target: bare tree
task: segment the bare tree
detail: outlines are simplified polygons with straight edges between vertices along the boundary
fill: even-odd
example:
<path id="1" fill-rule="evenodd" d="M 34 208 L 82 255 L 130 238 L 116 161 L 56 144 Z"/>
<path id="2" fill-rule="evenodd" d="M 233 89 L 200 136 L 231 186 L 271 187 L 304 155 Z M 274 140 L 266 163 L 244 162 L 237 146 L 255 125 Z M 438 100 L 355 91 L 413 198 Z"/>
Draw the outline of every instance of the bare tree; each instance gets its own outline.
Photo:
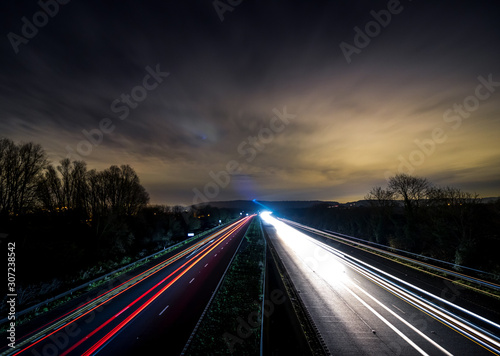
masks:
<path id="1" fill-rule="evenodd" d="M 61 179 L 63 206 L 69 209 L 83 209 L 85 206 L 85 198 L 87 187 L 86 179 L 87 169 L 87 164 L 83 161 L 74 161 L 73 163 L 67 158 L 61 161 L 57 169 L 61 175 Z"/>
<path id="2" fill-rule="evenodd" d="M 428 194 L 429 202 L 434 205 L 461 206 L 469 204 L 478 204 L 480 201 L 479 195 L 461 191 L 459 188 L 447 186 L 445 187 L 433 187 L 428 190 Z"/>
<path id="3" fill-rule="evenodd" d="M 394 205 L 395 196 L 394 192 L 390 190 L 386 190 L 379 186 L 374 186 L 365 197 L 365 200 L 369 200 L 373 204 L 379 207 L 386 208 L 393 207 Z"/>
<path id="4" fill-rule="evenodd" d="M 88 188 L 86 163 L 83 161 L 75 161 L 71 163 L 68 159 L 62 159 L 56 171 L 52 165 L 47 166 L 44 173 L 40 178 L 38 184 L 38 199 L 46 209 L 52 210 L 63 209 L 78 210 L 85 213 L 87 212 L 87 202 Z"/>
<path id="5" fill-rule="evenodd" d="M 404 173 L 402 174 L 398 174 L 390 178 L 388 184 L 388 190 L 392 192 L 397 197 L 399 197 L 403 200 L 406 212 L 410 215 L 418 208 L 421 201 L 426 198 L 428 191 L 431 186 L 430 182 L 425 178 L 412 176 Z"/>
<path id="6" fill-rule="evenodd" d="M 372 225 L 373 231 L 377 243 L 386 244 L 388 231 L 390 224 L 390 216 L 395 205 L 395 195 L 391 190 L 385 189 L 379 186 L 374 186 L 364 198 L 369 201 L 373 211 L 372 216 L 370 220 Z"/>
<path id="7" fill-rule="evenodd" d="M 32 143 L 16 144 L 12 141 L 8 139 L 0 139 L 0 213 L 11 213 L 18 214 L 32 208 L 36 197 L 38 179 L 43 169 L 47 164 L 46 155 L 41 146 Z"/>
<path id="8" fill-rule="evenodd" d="M 104 215 L 106 208 L 106 198 L 104 189 L 103 176 L 102 172 L 98 172 L 94 169 L 87 172 L 88 188 L 89 186 L 88 195 L 88 202 L 90 214 L 91 217 Z"/>
<path id="9" fill-rule="evenodd" d="M 15 172 L 14 166 L 15 167 L 17 159 L 17 148 L 13 141 L 4 138 L 0 140 L 0 213 L 9 213 L 12 208 L 12 202 L 13 196 L 12 192 L 13 188 Z"/>
<path id="10" fill-rule="evenodd" d="M 134 215 L 138 213 L 139 209 L 145 206 L 149 201 L 149 195 L 141 184 L 138 176 L 134 170 L 128 165 L 121 165 L 121 178 L 122 200 L 122 205 L 124 208 L 125 214 L 130 215 Z"/>
<path id="11" fill-rule="evenodd" d="M 71 176 L 72 194 L 70 203 L 70 207 L 75 210 L 78 210 L 83 212 L 87 212 L 88 185 L 87 178 L 87 169 L 85 161 L 74 161 L 72 165 Z"/>
<path id="12" fill-rule="evenodd" d="M 452 232 L 456 240 L 452 243 L 456 245 L 455 256 L 455 262 L 457 266 L 461 265 L 466 262 L 470 254 L 474 251 L 477 237 L 475 233 L 476 227 L 476 221 L 478 217 L 478 207 L 481 201 L 478 195 L 462 191 L 458 188 L 446 186 L 447 187 L 434 187 L 429 190 L 429 202 L 444 218 L 446 222 L 448 231 Z"/>
<path id="13" fill-rule="evenodd" d="M 44 173 L 40 178 L 38 184 L 38 191 L 37 195 L 40 202 L 44 208 L 48 210 L 53 211 L 64 206 L 62 198 L 62 187 L 61 180 L 58 175 L 56 169 L 50 164 L 46 169 Z"/>
<path id="14" fill-rule="evenodd" d="M 149 196 L 140 182 L 139 178 L 133 169 L 128 165 L 122 165 L 121 167 L 113 166 L 103 172 L 105 179 L 105 189 L 111 210 L 117 213 L 123 213 L 126 215 L 133 215 L 137 213 L 140 208 L 147 204 L 149 200 Z"/>
<path id="15" fill-rule="evenodd" d="M 101 172 L 91 171 L 87 174 L 89 189 L 88 198 L 90 209 L 93 215 L 105 215 L 111 213 L 129 215 L 134 215 L 149 202 L 149 195 L 141 184 L 139 178 L 133 169 L 127 165 L 122 165 L 121 167 L 113 166 Z"/>

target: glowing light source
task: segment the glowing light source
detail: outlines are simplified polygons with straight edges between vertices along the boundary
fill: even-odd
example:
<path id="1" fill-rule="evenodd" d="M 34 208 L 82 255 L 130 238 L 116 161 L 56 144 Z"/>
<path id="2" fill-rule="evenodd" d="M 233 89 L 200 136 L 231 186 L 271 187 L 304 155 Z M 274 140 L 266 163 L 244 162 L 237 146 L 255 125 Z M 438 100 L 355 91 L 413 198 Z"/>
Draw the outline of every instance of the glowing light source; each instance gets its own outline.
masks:
<path id="1" fill-rule="evenodd" d="M 267 223 L 271 225 L 275 228 L 277 236 L 281 239 L 286 246 L 292 250 L 297 258 L 297 263 L 301 263 L 314 273 L 315 273 L 330 284 L 334 285 L 346 279 L 346 277 L 344 265 L 338 261 L 334 255 L 314 243 L 311 238 L 292 227 L 282 222 L 271 216 L 272 212 L 266 211 L 260 214 L 261 218 Z"/>

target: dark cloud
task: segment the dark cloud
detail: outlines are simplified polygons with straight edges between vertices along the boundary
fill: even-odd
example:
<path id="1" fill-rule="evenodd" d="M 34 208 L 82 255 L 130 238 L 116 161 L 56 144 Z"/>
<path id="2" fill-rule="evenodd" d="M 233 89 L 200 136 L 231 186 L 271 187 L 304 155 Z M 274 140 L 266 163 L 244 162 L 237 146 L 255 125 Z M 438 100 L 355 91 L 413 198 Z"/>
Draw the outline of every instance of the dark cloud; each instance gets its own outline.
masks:
<path id="1" fill-rule="evenodd" d="M 221 172 L 232 159 L 239 163 L 241 170 L 215 198 L 306 199 L 354 200 L 362 198 L 372 185 L 383 184 L 385 171 L 397 172 L 401 157 L 407 161 L 418 147 L 414 140 L 427 140 L 435 128 L 442 128 L 447 138 L 413 168 L 415 173 L 491 195 L 498 195 L 498 158 L 500 150 L 496 137 L 500 129 L 498 89 L 456 130 L 443 120 L 444 112 L 474 93 L 480 75 L 500 81 L 500 31 L 498 27 L 499 7 L 488 1 L 400 1 L 400 10 L 348 63 L 340 47 L 341 41 L 354 45 L 355 27 L 363 29 L 374 19 L 372 12 L 386 11 L 389 1 L 244 1 L 220 19 L 211 1 L 94 1 L 61 4 L 56 14 L 25 44 L 20 44 L 16 55 L 8 37 L 11 32 L 22 35 L 23 16 L 30 20 L 41 9 L 36 2 L 20 1 L 4 4 L 0 26 L 5 39 L 0 43 L 0 135 L 17 140 L 40 142 L 56 162 L 86 138 L 83 132 L 97 129 L 104 118 L 111 120 L 116 129 L 102 136 L 102 142 L 83 157 L 90 167 L 102 168 L 112 164 L 128 163 L 135 167 L 155 202 L 188 204 L 193 200 L 193 189 L 200 189 L 213 180 L 209 172 Z M 143 83 L 147 66 L 171 73 L 122 120 L 110 105 Z M 250 140 L 269 131 L 275 108 L 282 112 L 284 107 L 297 118 L 263 144 L 250 161 Z"/>

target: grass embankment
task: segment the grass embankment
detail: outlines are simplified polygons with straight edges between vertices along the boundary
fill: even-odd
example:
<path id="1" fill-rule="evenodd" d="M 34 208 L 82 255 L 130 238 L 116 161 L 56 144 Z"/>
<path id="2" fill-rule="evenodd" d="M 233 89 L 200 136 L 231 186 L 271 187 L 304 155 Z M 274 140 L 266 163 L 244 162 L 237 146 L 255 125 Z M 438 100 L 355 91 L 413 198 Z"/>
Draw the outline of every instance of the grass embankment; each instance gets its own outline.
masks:
<path id="1" fill-rule="evenodd" d="M 263 287 L 265 255 L 265 246 L 259 218 L 255 218 L 249 227 L 240 248 L 208 310 L 199 327 L 187 352 L 188 355 L 259 355 L 260 345 Z"/>

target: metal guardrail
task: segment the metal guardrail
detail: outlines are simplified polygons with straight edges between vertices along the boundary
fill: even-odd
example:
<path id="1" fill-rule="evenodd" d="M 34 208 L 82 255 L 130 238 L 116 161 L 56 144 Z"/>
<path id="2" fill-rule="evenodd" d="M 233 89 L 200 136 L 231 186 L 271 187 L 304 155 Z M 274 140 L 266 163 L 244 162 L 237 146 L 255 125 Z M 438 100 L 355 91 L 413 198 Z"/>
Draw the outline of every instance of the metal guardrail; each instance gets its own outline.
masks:
<path id="1" fill-rule="evenodd" d="M 225 224 L 217 226 L 201 233 L 195 236 L 185 240 L 173 245 L 165 247 L 164 249 L 142 258 L 118 269 L 84 283 L 67 291 L 66 291 L 37 304 L 22 310 L 16 313 L 16 319 L 20 316 L 24 315 L 48 304 L 72 294 L 78 291 L 88 287 L 95 283 L 105 279 L 137 264 L 150 258 L 159 257 L 155 255 L 157 255 L 165 253 L 169 250 L 173 249 L 180 245 L 188 243 L 197 239 L 205 235 L 210 233 L 215 230 L 223 227 L 233 222 L 232 221 Z M 1 325 L 8 321 L 8 317 L 7 317 L 0 320 L 0 325 Z"/>
<path id="2" fill-rule="evenodd" d="M 305 327 L 310 329 L 313 338 L 307 341 L 310 347 L 317 340 L 317 346 L 324 352 L 316 354 L 328 356 L 331 354 L 324 339 L 316 325 L 313 318 L 300 295 L 300 291 L 295 286 L 286 268 L 283 260 L 267 233 L 266 232 L 265 239 L 269 240 L 267 244 L 274 264 L 281 276 L 281 280 L 289 299 L 296 314 L 298 319 L 304 321 L 304 323 L 300 322 L 304 331 Z M 301 311 L 300 316 L 296 308 Z"/>
<path id="3" fill-rule="evenodd" d="M 456 266 L 460 268 L 479 273 L 486 275 L 489 275 L 493 277 L 497 277 L 495 274 L 484 271 L 470 267 L 464 266 L 434 258 L 430 257 L 420 254 L 410 252 L 374 242 L 336 232 L 329 230 L 323 230 L 326 232 L 343 237 L 350 239 L 355 240 L 373 245 L 379 246 L 382 248 L 393 251 L 397 251 L 405 254 L 426 260 L 430 260 L 455 267 Z"/>
<path id="4" fill-rule="evenodd" d="M 443 263 L 454 266 L 455 264 L 448 262 L 397 249 L 392 248 L 392 247 L 371 242 L 358 238 L 338 233 L 328 230 L 322 230 L 303 225 L 287 219 L 279 219 L 281 220 L 309 231 L 322 234 L 327 237 L 343 240 L 348 243 L 355 244 L 368 249 L 410 262 L 435 271 L 448 274 L 456 277 L 476 284 L 485 287 L 500 291 L 500 285 L 467 275 L 460 273 L 424 262 L 392 252 L 390 250 L 394 250 L 419 258 Z M 464 266 L 458 266 L 459 268 L 466 269 L 487 275 L 495 276 L 494 274 Z M 389 250 L 382 249 L 371 246 L 369 245 L 378 245 Z"/>
<path id="5" fill-rule="evenodd" d="M 263 280 L 262 298 L 261 313 L 261 328 L 260 351 L 260 356 L 263 356 L 264 352 L 263 348 L 264 346 L 264 324 L 265 308 L 266 282 L 267 254 L 267 242 L 265 238 L 262 223 L 262 219 L 259 217 L 258 219 L 261 233 L 261 237 L 264 243 L 264 249 Z"/>

